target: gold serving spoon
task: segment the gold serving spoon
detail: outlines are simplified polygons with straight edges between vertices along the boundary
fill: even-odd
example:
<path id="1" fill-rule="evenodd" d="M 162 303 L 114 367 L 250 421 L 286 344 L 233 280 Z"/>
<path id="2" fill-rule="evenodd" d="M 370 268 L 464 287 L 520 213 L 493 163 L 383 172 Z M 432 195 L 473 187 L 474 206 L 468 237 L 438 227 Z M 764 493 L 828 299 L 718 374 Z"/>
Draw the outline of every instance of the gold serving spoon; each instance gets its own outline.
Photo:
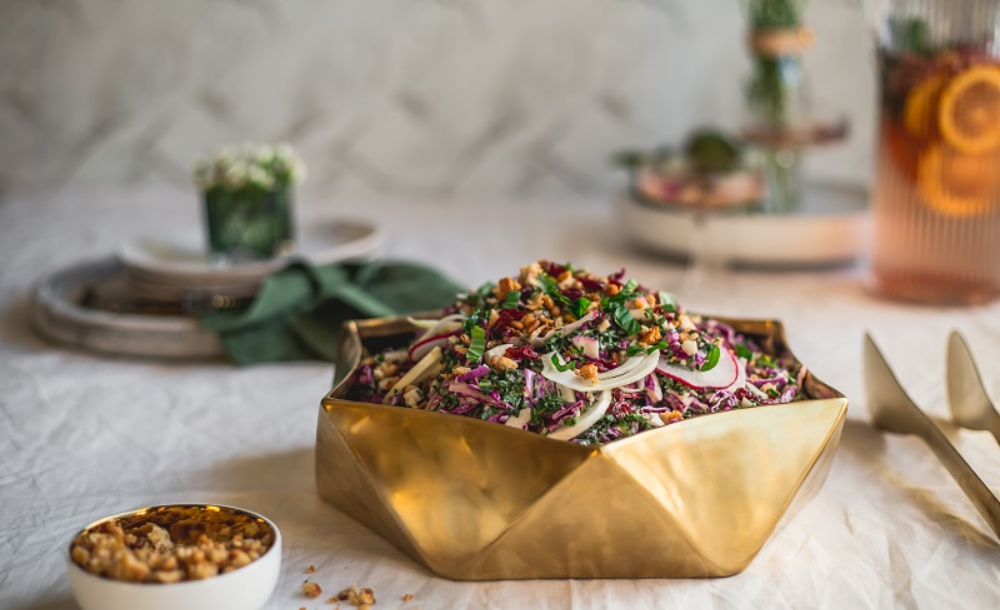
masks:
<path id="1" fill-rule="evenodd" d="M 887 432 L 917 435 L 925 441 L 972 502 L 996 535 L 1000 538 L 1000 502 L 933 421 L 925 415 L 903 389 L 870 336 L 866 334 L 863 353 L 868 405 L 876 426 Z"/>
<path id="2" fill-rule="evenodd" d="M 982 382 L 982 378 L 967 344 L 964 339 L 957 331 L 952 331 L 949 340 L 947 362 L 947 387 L 951 412 L 955 423 L 967 429 L 989 431 L 1000 444 L 1000 415 L 988 395 Z"/>

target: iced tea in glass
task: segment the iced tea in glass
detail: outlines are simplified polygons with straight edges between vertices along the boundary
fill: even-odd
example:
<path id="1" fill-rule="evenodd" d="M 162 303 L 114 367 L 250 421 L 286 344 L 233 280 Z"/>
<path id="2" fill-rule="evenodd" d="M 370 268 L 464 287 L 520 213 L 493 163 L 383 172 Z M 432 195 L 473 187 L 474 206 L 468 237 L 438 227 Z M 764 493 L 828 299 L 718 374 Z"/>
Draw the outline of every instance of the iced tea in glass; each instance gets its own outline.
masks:
<path id="1" fill-rule="evenodd" d="M 996 37 L 1000 29 L 1000 0 L 888 0 L 879 33 L 880 115 L 876 181 L 872 200 L 873 234 L 870 262 L 870 286 L 875 292 L 893 298 L 935 304 L 970 304 L 988 302 L 1000 296 L 1000 51 Z"/>

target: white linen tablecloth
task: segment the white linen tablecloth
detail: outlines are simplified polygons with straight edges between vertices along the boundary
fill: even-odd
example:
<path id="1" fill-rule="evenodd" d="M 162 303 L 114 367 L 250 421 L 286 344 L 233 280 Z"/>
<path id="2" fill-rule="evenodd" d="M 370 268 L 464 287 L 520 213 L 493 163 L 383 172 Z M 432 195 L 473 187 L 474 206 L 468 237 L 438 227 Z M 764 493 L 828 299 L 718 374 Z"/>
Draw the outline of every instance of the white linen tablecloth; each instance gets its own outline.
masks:
<path id="1" fill-rule="evenodd" d="M 267 609 L 331 608 L 298 593 L 307 565 L 317 566 L 312 578 L 332 594 L 353 583 L 375 589 L 379 608 L 430 609 L 879 608 L 1000 608 L 1000 544 L 933 455 L 917 439 L 883 435 L 870 426 L 864 402 L 860 351 L 863 332 L 870 329 L 911 395 L 934 416 L 948 417 L 943 385 L 945 341 L 951 328 L 961 329 L 969 339 L 993 395 L 1000 396 L 1000 305 L 967 309 L 937 309 L 880 302 L 863 292 L 858 271 L 726 274 L 721 280 L 693 285 L 680 267 L 637 255 L 617 233 L 611 206 L 591 201 L 552 203 L 415 204 L 402 201 L 306 201 L 300 212 L 305 220 L 346 214 L 377 219 L 392 233 L 386 253 L 431 263 L 470 285 L 514 273 L 522 263 L 545 257 L 608 272 L 623 266 L 646 284 L 674 291 L 689 309 L 722 315 L 781 318 L 795 353 L 823 379 L 848 395 L 852 402 L 840 448 L 825 488 L 769 543 L 742 575 L 714 580 L 570 580 L 511 582 L 452 582 L 435 576 L 368 530 L 318 499 L 314 486 L 313 448 L 318 402 L 329 387 L 333 368 L 322 364 L 283 364 L 240 369 L 224 364 L 176 364 L 92 355 L 51 345 L 36 337 L 30 326 L 29 293 L 39 277 L 81 259 L 108 255 L 120 241 L 157 231 L 196 229 L 198 209 L 190 194 L 151 189 L 143 191 L 14 196 L 0 203 L 0 606 L 8 610 L 75 608 L 64 573 L 65 554 L 71 534 L 92 519 L 149 503 L 199 501 L 234 504 L 262 512 L 277 522 L 285 539 L 283 575 Z M 986 433 L 947 429 L 961 451 L 994 490 L 1000 490 L 1000 446 Z"/>

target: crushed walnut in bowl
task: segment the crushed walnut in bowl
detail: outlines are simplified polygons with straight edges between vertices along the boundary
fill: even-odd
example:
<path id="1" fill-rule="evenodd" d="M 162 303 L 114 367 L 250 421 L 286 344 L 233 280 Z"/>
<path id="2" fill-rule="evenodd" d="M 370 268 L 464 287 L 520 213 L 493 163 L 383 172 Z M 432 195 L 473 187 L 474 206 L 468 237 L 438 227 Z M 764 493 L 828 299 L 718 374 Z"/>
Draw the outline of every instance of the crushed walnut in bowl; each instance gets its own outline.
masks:
<path id="1" fill-rule="evenodd" d="M 157 608 L 161 607 L 210 608 L 213 600 L 226 602 L 220 607 L 254 609 L 262 607 L 276 584 L 280 566 L 280 534 L 273 523 L 260 515 L 239 508 L 200 504 L 182 504 L 149 507 L 105 518 L 86 527 L 70 542 L 68 562 L 71 584 L 78 601 L 84 609 L 105 608 L 114 588 L 114 599 L 129 600 L 125 607 Z"/>
<path id="2" fill-rule="evenodd" d="M 274 539 L 273 531 L 261 518 L 251 516 L 245 512 L 214 506 L 160 506 L 101 521 L 77 535 L 72 544 L 70 555 L 79 566 L 92 574 L 129 582 L 172 583 L 187 580 L 199 580 L 227 573 L 247 565 L 261 557 L 270 547 Z"/>

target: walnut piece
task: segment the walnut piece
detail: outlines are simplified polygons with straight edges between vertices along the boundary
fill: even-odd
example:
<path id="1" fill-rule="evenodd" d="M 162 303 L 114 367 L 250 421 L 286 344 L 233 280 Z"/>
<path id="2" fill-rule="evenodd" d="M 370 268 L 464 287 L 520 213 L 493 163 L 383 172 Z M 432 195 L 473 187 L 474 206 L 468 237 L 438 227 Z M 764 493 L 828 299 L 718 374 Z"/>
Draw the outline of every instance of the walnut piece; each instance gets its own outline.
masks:
<path id="1" fill-rule="evenodd" d="M 301 590 L 304 595 L 309 598 L 313 599 L 319 597 L 322 593 L 322 588 L 318 583 L 307 581 L 301 585 Z"/>
<path id="2" fill-rule="evenodd" d="M 491 358 L 489 364 L 491 368 L 498 371 L 513 370 L 518 368 L 517 362 L 504 356 L 496 356 Z"/>
<path id="3" fill-rule="evenodd" d="M 495 287 L 493 292 L 497 299 L 502 302 L 506 299 L 507 294 L 511 292 L 516 292 L 521 290 L 522 286 L 517 280 L 507 277 L 505 277 L 499 281 L 498 285 Z"/>
<path id="4" fill-rule="evenodd" d="M 595 364 L 590 363 L 584 365 L 579 369 L 579 373 L 582 378 L 594 385 L 598 384 L 598 376 L 599 372 Z"/>
<path id="5" fill-rule="evenodd" d="M 346 601 L 360 610 L 368 610 L 376 601 L 373 590 L 369 588 L 360 588 L 352 584 L 349 588 L 341 590 L 338 594 L 338 599 L 342 601 Z"/>

